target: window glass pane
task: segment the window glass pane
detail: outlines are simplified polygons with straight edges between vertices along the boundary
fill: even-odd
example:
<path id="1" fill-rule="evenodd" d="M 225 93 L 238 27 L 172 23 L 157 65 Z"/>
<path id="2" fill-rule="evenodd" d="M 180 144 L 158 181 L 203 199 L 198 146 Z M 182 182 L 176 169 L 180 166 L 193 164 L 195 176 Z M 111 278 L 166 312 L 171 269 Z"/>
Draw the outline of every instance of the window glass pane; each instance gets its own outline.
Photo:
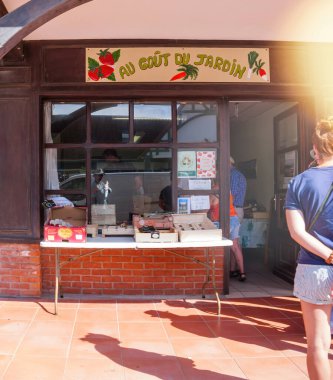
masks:
<path id="1" fill-rule="evenodd" d="M 91 114 L 92 136 L 92 142 L 97 143 L 125 143 L 129 141 L 129 107 L 128 103 L 105 103 L 100 102 L 91 104 Z"/>
<path id="2" fill-rule="evenodd" d="M 51 112 L 51 134 L 53 143 L 81 143 L 86 141 L 86 107 L 85 103 L 52 103 Z"/>
<path id="3" fill-rule="evenodd" d="M 45 154 L 45 189 L 48 190 L 57 189 L 80 190 L 85 188 L 85 182 L 84 178 L 86 169 L 85 164 L 85 154 L 84 149 L 79 148 L 71 149 L 46 149 Z"/>
<path id="4" fill-rule="evenodd" d="M 177 104 L 177 136 L 178 142 L 184 143 L 193 142 L 217 142 L 217 134 L 218 116 L 217 104 L 213 102 L 182 102 Z"/>
<path id="5" fill-rule="evenodd" d="M 177 168 L 178 188 L 185 190 L 211 190 L 217 177 L 217 154 L 216 149 L 203 149 L 198 148 L 194 149 L 182 149 L 178 150 L 177 159 Z"/>
<path id="6" fill-rule="evenodd" d="M 159 197 L 162 190 L 171 183 L 171 176 L 172 158 L 170 149 L 163 149 L 151 148 L 149 149 L 118 149 L 112 152 L 117 154 L 110 160 L 104 160 L 103 155 L 104 151 L 101 149 L 92 149 L 92 161 L 93 165 L 92 170 L 93 176 L 92 185 L 92 207 L 98 211 L 98 207 L 94 207 L 93 205 L 115 205 L 109 208 L 110 213 L 114 211 L 116 224 L 126 221 L 132 221 L 132 213 L 159 212 L 163 211 L 159 205 Z M 99 209 L 100 214 L 106 210 Z"/>
<path id="7" fill-rule="evenodd" d="M 172 121 L 172 116 L 171 103 L 136 103 L 134 106 L 134 143 L 150 143 L 167 142 L 171 141 Z"/>

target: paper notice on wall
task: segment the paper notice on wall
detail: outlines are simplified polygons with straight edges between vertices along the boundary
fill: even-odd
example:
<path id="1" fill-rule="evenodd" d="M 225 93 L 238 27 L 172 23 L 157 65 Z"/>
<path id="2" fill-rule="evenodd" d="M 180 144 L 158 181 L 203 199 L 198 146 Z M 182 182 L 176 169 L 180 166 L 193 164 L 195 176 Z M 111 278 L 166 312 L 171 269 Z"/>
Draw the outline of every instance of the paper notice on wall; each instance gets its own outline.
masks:
<path id="1" fill-rule="evenodd" d="M 210 203 L 209 196 L 203 195 L 205 196 L 191 196 L 191 209 L 192 211 L 203 210 L 208 210 L 210 207 Z"/>
<path id="2" fill-rule="evenodd" d="M 178 178 L 191 177 L 196 177 L 196 152 L 194 151 L 179 151 L 178 154 L 178 165 L 177 174 Z"/>
<path id="3" fill-rule="evenodd" d="M 214 151 L 197 151 L 197 160 L 196 158 L 197 164 L 197 177 L 200 178 L 215 178 L 216 176 L 216 152 Z"/>
<path id="4" fill-rule="evenodd" d="M 189 179 L 189 190 L 211 190 L 211 180 L 209 179 Z"/>

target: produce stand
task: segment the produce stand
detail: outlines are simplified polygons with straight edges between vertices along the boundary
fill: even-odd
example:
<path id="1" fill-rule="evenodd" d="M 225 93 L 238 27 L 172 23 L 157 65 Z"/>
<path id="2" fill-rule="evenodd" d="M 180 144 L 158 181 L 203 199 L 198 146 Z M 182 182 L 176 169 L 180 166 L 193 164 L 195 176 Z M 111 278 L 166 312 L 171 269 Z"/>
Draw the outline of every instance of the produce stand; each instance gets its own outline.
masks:
<path id="1" fill-rule="evenodd" d="M 105 238 L 100 237 L 94 238 L 87 238 L 86 243 L 55 242 L 41 241 L 40 246 L 47 248 L 55 248 L 55 265 L 56 269 L 55 278 L 55 290 L 54 299 L 55 315 L 58 314 L 58 304 L 61 269 L 65 264 L 106 249 L 153 249 L 160 248 L 171 254 L 185 258 L 205 267 L 206 271 L 206 280 L 202 287 L 202 297 L 205 298 L 205 287 L 211 280 L 218 305 L 218 315 L 220 315 L 221 308 L 221 304 L 218 292 L 216 287 L 215 274 L 215 251 L 209 249 L 212 248 L 228 246 L 232 246 L 232 241 L 224 238 L 222 240 L 212 241 L 188 242 L 152 242 L 146 243 L 140 242 L 136 242 L 133 237 L 116 236 Z M 70 258 L 60 263 L 60 252 L 61 248 L 71 249 L 93 249 L 93 251 L 86 252 Z M 205 254 L 205 261 L 199 260 L 189 254 L 183 254 L 181 249 L 204 248 Z"/>

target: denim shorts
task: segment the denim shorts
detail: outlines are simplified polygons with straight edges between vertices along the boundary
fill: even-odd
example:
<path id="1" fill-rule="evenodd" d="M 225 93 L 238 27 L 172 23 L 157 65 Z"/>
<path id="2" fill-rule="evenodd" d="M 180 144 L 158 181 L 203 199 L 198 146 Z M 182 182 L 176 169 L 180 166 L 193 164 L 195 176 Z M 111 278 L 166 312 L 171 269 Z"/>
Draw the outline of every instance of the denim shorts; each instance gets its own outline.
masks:
<path id="1" fill-rule="evenodd" d="M 333 284 L 333 265 L 321 265 L 299 264 L 297 266 L 294 284 L 294 290 L 293 294 L 300 299 L 309 303 L 318 305 L 333 304 L 332 296 Z"/>
<path id="2" fill-rule="evenodd" d="M 237 216 L 234 216 L 230 217 L 230 239 L 233 240 L 239 238 L 240 223 L 238 218 Z"/>

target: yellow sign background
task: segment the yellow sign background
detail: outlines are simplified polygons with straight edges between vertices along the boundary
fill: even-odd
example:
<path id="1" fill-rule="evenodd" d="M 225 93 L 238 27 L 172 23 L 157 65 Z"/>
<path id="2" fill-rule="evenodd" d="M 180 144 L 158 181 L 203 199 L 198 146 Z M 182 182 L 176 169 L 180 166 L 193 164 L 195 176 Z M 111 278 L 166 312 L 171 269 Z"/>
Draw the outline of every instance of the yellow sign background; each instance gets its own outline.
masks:
<path id="1" fill-rule="evenodd" d="M 86 48 L 86 82 L 118 83 L 125 82 L 156 82 L 183 83 L 208 82 L 257 83 L 270 83 L 269 58 L 269 48 L 199 48 L 149 47 L 123 48 L 117 47 L 105 48 Z"/>

